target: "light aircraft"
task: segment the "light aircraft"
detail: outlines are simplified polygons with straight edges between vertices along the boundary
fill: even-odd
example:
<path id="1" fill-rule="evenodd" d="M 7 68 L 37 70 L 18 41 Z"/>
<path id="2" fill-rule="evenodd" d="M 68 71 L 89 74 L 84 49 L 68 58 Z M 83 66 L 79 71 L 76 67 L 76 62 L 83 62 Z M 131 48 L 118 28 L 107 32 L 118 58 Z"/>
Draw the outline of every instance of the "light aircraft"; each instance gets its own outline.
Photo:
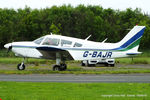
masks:
<path id="1" fill-rule="evenodd" d="M 90 36 L 85 39 L 81 39 L 70 37 L 58 35 L 52 35 L 54 34 L 44 36 L 33 41 L 29 42 L 15 42 L 9 43 L 4 45 L 4 47 L 8 49 L 8 53 L 11 49 L 15 54 L 16 56 L 20 56 L 26 58 L 30 57 L 35 58 L 54 59 L 56 59 L 56 65 L 53 66 L 53 70 L 58 70 L 60 71 L 65 70 L 67 69 L 67 65 L 65 64 L 65 60 L 68 59 L 80 60 L 83 61 L 88 60 L 107 59 L 111 59 L 123 57 L 128 57 L 134 55 L 141 54 L 141 52 L 138 52 L 139 44 L 142 36 L 144 32 L 145 26 L 134 26 L 130 31 L 120 42 L 114 43 L 105 43 L 106 39 L 102 42 L 97 42 L 89 41 L 88 39 Z M 24 70 L 25 68 L 25 66 L 24 61 L 21 63 L 17 65 L 18 70 Z"/>

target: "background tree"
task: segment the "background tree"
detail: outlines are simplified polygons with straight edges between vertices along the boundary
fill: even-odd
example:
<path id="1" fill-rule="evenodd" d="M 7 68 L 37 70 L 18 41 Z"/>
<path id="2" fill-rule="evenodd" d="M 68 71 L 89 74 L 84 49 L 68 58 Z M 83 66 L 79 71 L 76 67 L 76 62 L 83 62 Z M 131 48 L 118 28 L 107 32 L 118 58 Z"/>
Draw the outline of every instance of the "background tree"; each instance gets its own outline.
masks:
<path id="1" fill-rule="evenodd" d="M 52 23 L 52 25 L 50 26 L 50 29 L 53 34 L 60 34 L 60 29 L 59 28 L 61 28 L 61 25 L 60 24 L 58 24 L 58 27 Z M 60 27 L 58 28 L 58 27 Z"/>
<path id="2" fill-rule="evenodd" d="M 120 41 L 136 24 L 146 26 L 146 30 L 145 31 L 142 39 L 141 40 L 141 44 L 140 49 L 149 49 L 150 42 L 150 16 L 141 12 L 141 9 L 138 8 L 134 10 L 130 8 L 127 9 L 123 11 L 116 10 L 110 9 L 112 8 L 104 9 L 99 6 L 93 6 L 89 5 L 89 6 L 80 5 L 76 7 L 72 7 L 71 5 L 64 5 L 62 6 L 54 6 L 50 8 L 38 9 L 32 9 L 28 7 L 26 7 L 23 9 L 16 9 L 18 10 L 10 9 L 0 9 L 0 48 L 2 49 L 4 45 L 5 44 L 9 42 L 16 41 L 24 41 L 24 40 L 28 41 L 33 40 L 39 37 L 50 33 L 51 32 L 54 34 L 59 34 L 84 39 L 91 34 L 93 36 L 89 39 L 91 40 L 99 42 L 103 41 L 106 37 L 107 38 L 109 39 L 105 42 L 115 42 L 113 43 Z"/>

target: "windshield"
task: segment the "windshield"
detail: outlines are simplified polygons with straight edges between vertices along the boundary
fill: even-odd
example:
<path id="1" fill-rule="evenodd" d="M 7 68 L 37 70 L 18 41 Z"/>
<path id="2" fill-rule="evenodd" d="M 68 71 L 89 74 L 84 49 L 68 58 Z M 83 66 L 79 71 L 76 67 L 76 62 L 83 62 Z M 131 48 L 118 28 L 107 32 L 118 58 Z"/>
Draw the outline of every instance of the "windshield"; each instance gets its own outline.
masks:
<path id="1" fill-rule="evenodd" d="M 42 38 L 39 38 L 33 41 L 35 44 L 40 44 L 44 38 L 45 37 L 40 37 Z"/>

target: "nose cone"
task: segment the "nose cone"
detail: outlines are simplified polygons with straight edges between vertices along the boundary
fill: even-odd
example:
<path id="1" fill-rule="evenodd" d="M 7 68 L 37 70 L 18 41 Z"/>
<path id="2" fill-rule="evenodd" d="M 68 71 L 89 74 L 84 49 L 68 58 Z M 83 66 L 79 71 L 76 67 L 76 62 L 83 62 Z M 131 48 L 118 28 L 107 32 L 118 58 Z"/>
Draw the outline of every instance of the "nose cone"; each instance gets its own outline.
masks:
<path id="1" fill-rule="evenodd" d="M 7 43 L 9 44 L 5 44 L 4 47 L 8 49 L 11 45 L 11 43 Z"/>

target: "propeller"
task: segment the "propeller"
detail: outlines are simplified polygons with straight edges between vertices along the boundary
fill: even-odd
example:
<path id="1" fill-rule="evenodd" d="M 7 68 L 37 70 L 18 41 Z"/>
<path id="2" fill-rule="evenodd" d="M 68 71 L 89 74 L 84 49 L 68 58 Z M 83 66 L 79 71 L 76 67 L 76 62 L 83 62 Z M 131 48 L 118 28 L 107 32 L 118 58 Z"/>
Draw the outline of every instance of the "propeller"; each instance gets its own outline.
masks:
<path id="1" fill-rule="evenodd" d="M 7 52 L 8 54 L 11 49 L 12 51 L 12 43 L 7 43 L 9 44 L 5 44 L 4 47 L 7 48 Z"/>
<path id="2" fill-rule="evenodd" d="M 12 45 L 8 47 L 7 54 L 11 51 L 9 50 L 12 50 Z"/>

